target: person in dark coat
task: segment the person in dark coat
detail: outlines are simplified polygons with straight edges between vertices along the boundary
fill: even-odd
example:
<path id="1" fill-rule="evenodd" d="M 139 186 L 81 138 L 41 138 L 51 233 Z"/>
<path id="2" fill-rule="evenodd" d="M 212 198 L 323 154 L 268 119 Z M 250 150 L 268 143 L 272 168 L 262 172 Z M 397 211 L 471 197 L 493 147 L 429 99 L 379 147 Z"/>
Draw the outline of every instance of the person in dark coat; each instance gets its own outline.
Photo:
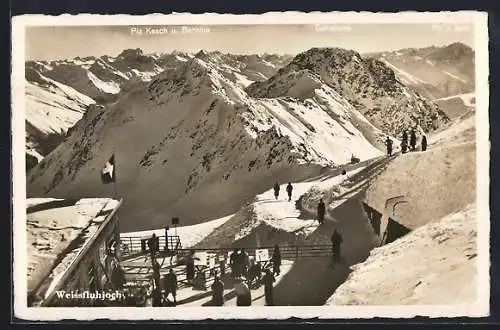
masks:
<path id="1" fill-rule="evenodd" d="M 415 150 L 417 141 L 415 130 L 412 130 L 410 134 L 410 146 L 412 151 Z"/>
<path id="2" fill-rule="evenodd" d="M 279 245 L 275 245 L 273 255 L 271 261 L 272 259 L 273 269 L 273 274 L 278 275 L 280 275 L 281 257 L 280 250 L 278 246 Z"/>
<path id="3" fill-rule="evenodd" d="M 268 268 L 262 280 L 262 281 L 264 285 L 265 297 L 266 305 L 269 306 L 273 306 L 274 304 L 273 289 L 273 283 L 275 282 L 275 278 L 274 276 Z"/>
<path id="4" fill-rule="evenodd" d="M 422 136 L 421 147 L 422 151 L 426 151 L 427 147 L 427 140 L 425 135 Z"/>
<path id="5" fill-rule="evenodd" d="M 239 276 L 242 274 L 238 274 L 238 250 L 236 249 L 234 249 L 230 256 L 230 263 L 231 271 L 232 275 L 234 278 Z"/>
<path id="6" fill-rule="evenodd" d="M 155 307 L 161 307 L 162 305 L 162 299 L 161 290 L 158 286 L 157 288 L 153 289 L 152 296 L 152 306 Z"/>
<path id="7" fill-rule="evenodd" d="M 148 239 L 148 242 L 147 242 L 150 253 L 151 259 L 156 259 L 156 252 L 158 252 L 159 248 L 159 240 L 157 236 L 153 233 L 151 238 Z"/>
<path id="8" fill-rule="evenodd" d="M 160 288 L 160 264 L 155 260 L 157 259 L 153 259 L 153 266 L 152 264 L 153 270 L 153 276 L 155 288 L 161 289 Z"/>
<path id="9" fill-rule="evenodd" d="M 122 290 L 123 286 L 126 282 L 125 273 L 121 266 L 117 265 L 112 271 L 111 276 L 111 280 L 113 288 L 113 289 L 118 290 Z"/>
<path id="10" fill-rule="evenodd" d="M 275 182 L 274 186 L 273 190 L 274 188 L 274 195 L 276 200 L 277 200 L 279 196 L 280 186 L 278 182 Z"/>
<path id="11" fill-rule="evenodd" d="M 250 265 L 249 257 L 247 253 L 243 250 L 245 249 L 240 249 L 239 260 L 240 274 L 246 276 Z"/>
<path id="12" fill-rule="evenodd" d="M 386 143 L 387 153 L 389 157 L 392 156 L 393 146 L 393 141 L 388 137 L 390 136 L 387 136 L 386 141 Z"/>
<path id="13" fill-rule="evenodd" d="M 224 255 L 220 254 L 221 255 L 218 255 L 219 264 L 221 275 L 222 276 L 226 275 L 225 274 L 226 265 L 226 261 Z"/>
<path id="14" fill-rule="evenodd" d="M 339 232 L 335 229 L 331 237 L 332 247 L 333 260 L 336 262 L 340 262 L 340 260 L 342 237 Z"/>
<path id="15" fill-rule="evenodd" d="M 323 224 L 324 220 L 325 212 L 326 210 L 325 205 L 322 199 L 321 198 L 317 206 L 317 214 L 318 220 L 320 224 Z"/>
<path id="16" fill-rule="evenodd" d="M 164 281 L 165 299 L 167 299 L 169 294 L 172 294 L 173 298 L 174 306 L 176 303 L 176 297 L 177 285 L 178 285 L 177 281 L 177 277 L 175 273 L 172 268 L 171 268 L 168 274 L 164 276 Z"/>
<path id="17" fill-rule="evenodd" d="M 293 187 L 289 181 L 288 184 L 286 188 L 288 196 L 288 201 L 292 201 L 291 200 L 292 195 Z"/>
<path id="18" fill-rule="evenodd" d="M 215 276 L 213 284 L 211 285 L 212 293 L 212 302 L 214 306 L 223 306 L 224 304 L 224 285 L 217 275 Z"/>
<path id="19" fill-rule="evenodd" d="M 406 131 L 403 131 L 403 133 L 401 143 L 401 149 L 403 154 L 407 152 L 408 144 L 408 136 Z"/>
<path id="20" fill-rule="evenodd" d="M 251 291 L 249 287 L 242 276 L 241 278 L 236 279 L 234 286 L 236 292 L 237 298 L 237 306 L 251 306 L 252 299 L 251 296 Z"/>

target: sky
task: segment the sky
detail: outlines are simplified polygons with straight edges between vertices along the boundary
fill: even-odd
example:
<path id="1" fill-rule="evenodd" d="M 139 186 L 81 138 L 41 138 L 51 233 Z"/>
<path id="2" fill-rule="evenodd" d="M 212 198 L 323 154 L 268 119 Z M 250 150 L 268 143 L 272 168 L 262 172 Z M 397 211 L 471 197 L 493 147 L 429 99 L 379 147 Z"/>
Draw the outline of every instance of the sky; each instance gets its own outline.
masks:
<path id="1" fill-rule="evenodd" d="M 67 59 L 77 57 L 109 55 L 115 56 L 125 49 L 140 48 L 146 53 L 158 52 L 167 53 L 174 51 L 195 52 L 201 50 L 226 52 L 237 54 L 254 54 L 271 53 L 295 55 L 313 47 L 340 47 L 364 53 L 395 50 L 405 48 L 418 48 L 432 46 L 441 46 L 456 42 L 461 42 L 472 47 L 474 43 L 473 26 L 464 24 L 456 25 L 381 23 L 377 24 L 321 25 L 229 25 L 195 26 L 47 26 L 26 28 L 26 60 L 50 60 Z"/>

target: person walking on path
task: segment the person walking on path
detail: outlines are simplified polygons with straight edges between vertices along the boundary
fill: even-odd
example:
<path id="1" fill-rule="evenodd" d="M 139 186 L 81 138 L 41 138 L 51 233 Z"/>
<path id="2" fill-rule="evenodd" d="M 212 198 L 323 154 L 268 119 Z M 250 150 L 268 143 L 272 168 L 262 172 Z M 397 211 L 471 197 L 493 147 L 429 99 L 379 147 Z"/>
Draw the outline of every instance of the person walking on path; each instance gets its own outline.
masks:
<path id="1" fill-rule="evenodd" d="M 410 146 L 412 151 L 414 151 L 416 147 L 417 140 L 416 135 L 416 133 L 414 129 L 413 128 L 410 134 Z"/>
<path id="2" fill-rule="evenodd" d="M 340 257 L 341 253 L 341 249 L 342 237 L 339 232 L 335 229 L 331 237 L 333 258 L 334 262 L 340 262 L 341 258 Z"/>
<path id="3" fill-rule="evenodd" d="M 422 151 L 426 151 L 427 147 L 427 140 L 425 135 L 422 136 L 421 145 L 421 149 Z"/>
<path id="4" fill-rule="evenodd" d="M 172 294 L 173 298 L 173 302 L 175 306 L 176 305 L 176 301 L 177 281 L 177 277 L 175 273 L 172 268 L 171 268 L 168 274 L 164 276 L 164 281 L 165 299 L 167 299 L 169 294 Z"/>
<path id="5" fill-rule="evenodd" d="M 273 289 L 273 283 L 275 282 L 275 278 L 274 276 L 268 268 L 262 280 L 262 281 L 264 285 L 265 297 L 266 305 L 269 306 L 273 306 L 274 304 Z"/>
<path id="6" fill-rule="evenodd" d="M 288 196 L 288 201 L 291 201 L 292 194 L 293 190 L 293 187 L 289 181 L 288 184 L 286 188 Z"/>
<path id="7" fill-rule="evenodd" d="M 276 200 L 278 199 L 280 190 L 280 186 L 278 182 L 275 182 L 274 186 L 273 190 L 274 188 L 274 195 Z"/>
<path id="8" fill-rule="evenodd" d="M 389 137 L 388 135 L 386 139 L 386 143 L 387 153 L 390 158 L 392 156 L 393 146 L 393 142 Z"/>
<path id="9" fill-rule="evenodd" d="M 280 250 L 278 245 L 275 245 L 272 257 L 273 273 L 275 275 L 280 275 L 281 257 Z"/>
<path id="10" fill-rule="evenodd" d="M 214 306 L 223 306 L 224 304 L 224 297 L 223 293 L 224 291 L 224 285 L 217 275 L 216 277 L 215 275 L 214 282 L 211 286 L 212 292 L 212 301 Z"/>
<path id="11" fill-rule="evenodd" d="M 407 152 L 408 144 L 408 135 L 406 131 L 406 129 L 403 133 L 401 143 L 401 149 L 403 154 Z"/>
<path id="12" fill-rule="evenodd" d="M 159 250 L 159 238 L 155 235 L 157 234 L 153 233 L 151 238 L 149 238 L 147 242 L 150 253 L 151 260 L 156 259 L 156 254 Z"/>
<path id="13" fill-rule="evenodd" d="M 323 224 L 324 220 L 325 212 L 326 210 L 325 205 L 322 199 L 321 198 L 317 206 L 317 216 L 319 223 L 319 224 Z"/>

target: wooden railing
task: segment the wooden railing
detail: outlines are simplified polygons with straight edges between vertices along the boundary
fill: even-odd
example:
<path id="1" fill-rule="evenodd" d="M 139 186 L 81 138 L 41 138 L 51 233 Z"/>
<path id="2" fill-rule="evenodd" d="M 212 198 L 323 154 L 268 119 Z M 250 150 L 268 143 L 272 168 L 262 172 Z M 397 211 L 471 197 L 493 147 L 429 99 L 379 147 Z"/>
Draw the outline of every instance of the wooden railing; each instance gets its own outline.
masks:
<path id="1" fill-rule="evenodd" d="M 129 255 L 134 255 L 140 253 L 145 253 L 149 251 L 148 242 L 148 237 L 121 237 L 121 254 L 124 258 Z M 181 242 L 179 236 L 169 235 L 167 241 L 164 236 L 158 236 L 159 246 L 159 251 L 165 251 L 167 246 L 167 250 L 173 251 L 177 250 L 182 249 Z"/>
<path id="2" fill-rule="evenodd" d="M 179 236 L 170 236 L 169 234 L 166 245 L 165 236 L 158 236 L 159 242 L 159 255 L 176 255 L 181 258 L 192 252 L 207 252 L 212 254 L 223 255 L 227 258 L 228 254 L 234 250 L 234 248 L 182 248 Z M 279 246 L 282 259 L 294 260 L 300 258 L 305 258 L 326 257 L 331 256 L 332 251 L 331 245 L 326 245 L 285 245 Z M 125 237 L 121 239 L 122 249 L 122 258 L 126 259 L 133 256 L 149 253 L 149 249 L 147 245 L 147 238 L 141 237 Z M 264 246 L 262 247 L 250 246 L 244 249 L 249 256 L 255 257 L 256 250 L 261 249 L 267 249 L 270 257 L 273 254 L 274 246 Z"/>

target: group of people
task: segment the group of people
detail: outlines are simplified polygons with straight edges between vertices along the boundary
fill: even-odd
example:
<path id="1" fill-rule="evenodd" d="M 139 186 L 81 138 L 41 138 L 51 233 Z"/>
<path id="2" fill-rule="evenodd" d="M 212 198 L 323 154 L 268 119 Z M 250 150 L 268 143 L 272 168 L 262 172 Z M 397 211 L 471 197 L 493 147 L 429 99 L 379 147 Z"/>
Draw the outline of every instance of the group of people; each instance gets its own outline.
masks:
<path id="1" fill-rule="evenodd" d="M 273 284 L 276 280 L 275 275 L 280 275 L 281 261 L 281 254 L 278 245 L 275 245 L 272 257 L 271 256 L 272 271 L 268 268 L 263 270 L 260 262 L 256 262 L 253 258 L 249 258 L 248 254 L 243 249 L 237 250 L 236 248 L 230 256 L 230 263 L 235 290 L 237 295 L 237 306 L 250 306 L 252 301 L 251 292 L 253 285 L 258 284 L 263 284 L 265 296 L 266 305 L 270 306 L 274 305 L 274 301 Z M 213 299 L 215 303 L 224 303 L 220 299 L 220 295 L 214 293 Z"/>
<path id="2" fill-rule="evenodd" d="M 164 274 L 162 281 L 160 281 L 161 276 L 160 273 L 160 265 L 156 259 L 153 262 L 153 279 L 154 285 L 152 293 L 153 303 L 153 307 L 166 306 L 175 306 L 177 302 L 176 300 L 177 286 L 178 288 L 177 276 L 172 268 L 169 271 L 165 276 Z M 173 301 L 168 300 L 170 294 L 173 296 Z M 163 287 L 163 293 L 162 290 L 162 285 Z"/>
<path id="3" fill-rule="evenodd" d="M 417 138 L 416 133 L 414 129 L 410 131 L 409 137 L 408 133 L 405 129 L 402 134 L 401 146 L 401 150 L 403 154 L 408 151 L 415 151 L 417 144 Z M 389 157 L 392 156 L 393 148 L 393 140 L 387 136 L 385 142 L 387 150 L 387 154 Z M 422 135 L 421 142 L 421 151 L 426 151 L 427 147 L 427 139 L 425 135 Z"/>
<path id="4" fill-rule="evenodd" d="M 406 153 L 408 150 L 412 151 L 416 151 L 417 139 L 416 133 L 414 129 L 413 128 L 410 132 L 410 136 L 408 138 L 408 134 L 406 130 L 403 131 L 402 136 L 401 145 L 401 149 L 402 153 Z M 427 147 L 427 139 L 425 135 L 422 135 L 421 144 L 421 151 L 426 151 Z"/>
<path id="5" fill-rule="evenodd" d="M 264 288 L 266 304 L 270 306 L 274 304 L 273 293 L 273 283 L 276 281 L 275 276 L 280 274 L 281 258 L 279 247 L 275 245 L 273 254 L 271 259 L 272 269 L 262 269 L 260 262 L 257 262 L 252 258 L 242 249 L 235 249 L 229 258 L 229 263 L 236 293 L 238 306 L 250 306 L 252 301 L 251 296 L 251 289 L 257 284 L 263 284 Z M 153 307 L 166 306 L 175 306 L 177 303 L 177 294 L 178 282 L 176 274 L 172 268 L 162 278 L 160 272 L 161 267 L 153 253 L 152 256 L 153 281 L 152 300 Z M 214 281 L 210 287 L 212 291 L 212 305 L 217 306 L 224 306 L 224 283 L 214 270 Z M 189 284 L 194 277 L 194 250 L 185 258 L 186 272 L 186 279 Z M 168 299 L 171 294 L 173 300 Z"/>
<path id="6" fill-rule="evenodd" d="M 286 191 L 288 196 L 288 201 L 291 201 L 293 191 L 293 187 L 290 181 L 287 185 L 286 187 Z M 276 200 L 278 199 L 280 191 L 280 186 L 278 182 L 275 182 L 273 189 L 274 189 L 274 195 Z"/>

